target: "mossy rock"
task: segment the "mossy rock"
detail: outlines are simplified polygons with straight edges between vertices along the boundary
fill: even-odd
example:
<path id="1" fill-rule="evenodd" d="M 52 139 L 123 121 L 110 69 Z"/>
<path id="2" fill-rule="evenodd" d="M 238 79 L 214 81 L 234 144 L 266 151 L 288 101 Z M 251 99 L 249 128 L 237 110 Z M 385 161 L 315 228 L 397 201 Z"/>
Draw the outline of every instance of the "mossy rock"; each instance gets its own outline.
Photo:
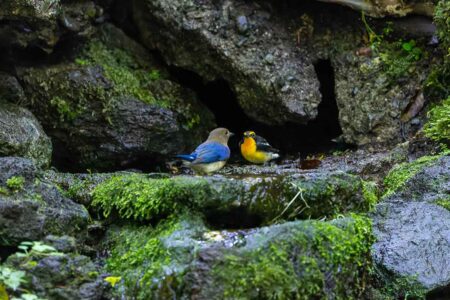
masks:
<path id="1" fill-rule="evenodd" d="M 219 176 L 203 177 L 178 176 L 161 178 L 140 174 L 125 174 L 114 176 L 96 186 L 92 192 L 93 198 L 92 206 L 101 208 L 105 216 L 109 216 L 112 212 L 117 213 L 120 218 L 140 220 L 157 220 L 174 213 L 188 209 L 203 213 L 208 219 L 215 220 L 218 226 L 246 226 L 242 224 L 266 224 L 286 219 L 313 218 L 331 217 L 341 214 L 354 211 L 365 212 L 371 209 L 377 200 L 377 191 L 374 185 L 363 181 L 357 176 L 341 172 L 319 173 L 311 173 L 302 175 L 236 178 Z"/>
<path id="2" fill-rule="evenodd" d="M 394 297 L 410 295 L 423 296 L 427 293 L 447 290 L 450 283 L 450 272 L 447 267 L 448 255 L 450 248 L 448 241 L 448 232 L 450 232 L 450 213 L 448 209 L 450 186 L 450 158 L 447 151 L 442 154 L 423 157 L 409 163 L 405 163 L 395 167 L 386 178 L 385 182 L 388 188 L 385 195 L 377 205 L 372 215 L 374 234 L 377 240 L 373 247 L 373 258 L 378 267 L 378 275 L 384 287 L 380 288 Z"/>
<path id="3" fill-rule="evenodd" d="M 86 209 L 81 205 L 75 203 L 61 194 L 56 186 L 48 182 L 39 180 L 37 169 L 32 161 L 24 158 L 2 157 L 0 162 L 0 245 L 5 246 L 9 245 L 13 246 L 24 240 L 38 240 L 49 234 L 61 235 L 63 234 L 76 235 L 80 235 L 85 232 L 89 219 L 89 215 Z"/>
<path id="4" fill-rule="evenodd" d="M 358 297 L 363 289 L 370 264 L 370 248 L 372 241 L 370 221 L 366 218 L 354 215 L 350 217 L 330 222 L 316 221 L 298 221 L 256 229 L 236 232 L 222 231 L 209 231 L 200 219 L 194 215 L 181 215 L 177 217 L 173 216 L 154 227 L 127 227 L 110 231 L 107 245 L 112 251 L 106 265 L 107 270 L 116 276 L 123 276 L 115 291 L 135 299 L 167 299 L 168 297 L 206 299 L 284 299 L 288 298 L 309 299 L 316 297 L 349 299 Z"/>
<path id="5" fill-rule="evenodd" d="M 74 56 L 56 64 L 20 69 L 18 76 L 22 83 L 28 100 L 26 104 L 35 114 L 53 140 L 55 151 L 55 165 L 60 168 L 79 171 L 88 169 L 111 170 L 137 165 L 137 161 L 146 161 L 149 165 L 142 167 L 151 169 L 162 165 L 163 157 L 182 151 L 190 151 L 205 138 L 209 130 L 215 126 L 212 115 L 196 98 L 194 93 L 169 80 L 167 71 L 141 46 L 111 24 L 103 24 L 95 37 L 75 51 Z"/>

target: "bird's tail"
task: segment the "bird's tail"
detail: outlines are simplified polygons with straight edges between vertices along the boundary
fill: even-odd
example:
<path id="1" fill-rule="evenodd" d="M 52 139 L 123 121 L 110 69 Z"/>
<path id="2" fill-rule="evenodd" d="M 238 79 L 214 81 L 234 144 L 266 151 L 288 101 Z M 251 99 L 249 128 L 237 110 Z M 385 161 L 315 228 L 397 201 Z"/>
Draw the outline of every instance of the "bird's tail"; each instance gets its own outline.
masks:
<path id="1" fill-rule="evenodd" d="M 277 153 L 271 153 L 271 159 L 276 159 L 280 157 L 281 156 Z"/>
<path id="2" fill-rule="evenodd" d="M 176 155 L 175 157 L 180 159 L 184 161 L 191 162 L 195 160 L 195 157 L 193 155 L 185 154 L 179 154 L 181 155 Z"/>

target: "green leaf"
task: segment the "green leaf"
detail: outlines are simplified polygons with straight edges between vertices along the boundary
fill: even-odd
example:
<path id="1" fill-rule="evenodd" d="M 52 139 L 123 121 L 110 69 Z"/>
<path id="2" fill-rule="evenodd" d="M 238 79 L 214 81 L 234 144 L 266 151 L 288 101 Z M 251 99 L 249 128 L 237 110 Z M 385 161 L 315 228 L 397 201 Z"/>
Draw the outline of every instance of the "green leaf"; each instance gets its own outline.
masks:
<path id="1" fill-rule="evenodd" d="M 17 249 L 20 249 L 26 252 L 28 250 L 29 246 L 21 245 L 17 247 L 19 248 Z"/>
<path id="2" fill-rule="evenodd" d="M 50 252 L 57 252 L 55 248 L 51 246 L 43 244 L 44 243 L 37 242 L 33 245 L 32 250 L 32 251 L 41 252 L 39 253 Z"/>
<path id="3" fill-rule="evenodd" d="M 4 279 L 4 283 L 5 285 L 13 290 L 16 290 L 24 280 L 23 279 L 24 275 L 25 277 L 25 272 L 23 271 L 12 271 L 8 276 L 8 277 Z"/>
<path id="4" fill-rule="evenodd" d="M 22 294 L 21 297 L 24 300 L 37 300 L 39 299 L 38 296 L 37 296 L 33 294 Z"/>
<path id="5" fill-rule="evenodd" d="M 20 245 L 32 246 L 34 243 L 34 242 L 27 241 L 23 241 L 23 243 L 22 241 Z"/>

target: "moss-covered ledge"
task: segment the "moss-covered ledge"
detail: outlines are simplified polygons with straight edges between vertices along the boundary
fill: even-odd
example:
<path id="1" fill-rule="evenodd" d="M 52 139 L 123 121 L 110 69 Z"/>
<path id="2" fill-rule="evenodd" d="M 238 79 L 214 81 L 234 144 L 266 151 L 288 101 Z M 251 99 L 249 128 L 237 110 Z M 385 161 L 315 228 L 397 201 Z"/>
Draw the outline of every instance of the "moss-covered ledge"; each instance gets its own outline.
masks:
<path id="1" fill-rule="evenodd" d="M 312 172 L 299 175 L 255 177 L 236 177 L 214 176 L 204 177 L 178 176 L 158 178 L 154 175 L 136 174 L 121 174 L 110 178 L 96 186 L 92 192 L 92 206 L 100 208 L 107 217 L 114 211 L 120 218 L 139 220 L 157 220 L 174 213 L 188 209 L 200 212 L 226 226 L 239 214 L 242 222 L 247 218 L 251 218 L 257 223 L 252 225 L 268 224 L 284 220 L 331 217 L 350 212 L 366 212 L 372 208 L 377 200 L 377 193 L 375 184 L 363 181 L 357 176 L 341 172 Z"/>
<path id="2" fill-rule="evenodd" d="M 200 217 L 183 214 L 177 217 L 173 216 L 163 221 L 154 228 L 145 226 L 130 226 L 114 229 L 109 232 L 106 244 L 111 251 L 106 267 L 112 275 L 123 277 L 114 289 L 116 293 L 138 299 L 165 299 L 173 297 L 203 299 L 284 299 L 290 298 L 303 299 L 320 298 L 357 299 L 365 288 L 371 263 L 370 250 L 373 240 L 370 220 L 365 217 L 354 215 L 328 222 L 312 220 L 289 222 L 253 230 L 239 231 L 209 231 Z"/>

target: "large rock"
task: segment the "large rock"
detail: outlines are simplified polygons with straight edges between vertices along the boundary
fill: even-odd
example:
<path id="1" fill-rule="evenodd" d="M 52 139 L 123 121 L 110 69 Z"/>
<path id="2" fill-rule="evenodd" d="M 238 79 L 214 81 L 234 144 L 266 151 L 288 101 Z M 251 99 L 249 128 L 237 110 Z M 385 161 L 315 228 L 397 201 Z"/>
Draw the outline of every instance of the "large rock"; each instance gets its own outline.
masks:
<path id="1" fill-rule="evenodd" d="M 29 106 L 52 138 L 55 149 L 55 166 L 71 170 L 95 169 L 102 170 L 137 166 L 148 169 L 155 168 L 154 163 L 164 156 L 190 150 L 203 139 L 214 125 L 211 113 L 197 101 L 194 93 L 166 79 L 167 73 L 147 51 L 114 26 L 106 24 L 101 29 L 96 39 L 91 40 L 81 51 L 76 59 L 53 65 L 19 69 L 19 77 L 23 83 Z M 144 160 L 146 165 L 141 165 Z"/>
<path id="2" fill-rule="evenodd" d="M 57 0 L 51 1 L 4 0 L 0 4 L 0 19 L 2 23 L 0 26 L 0 39 L 2 42 L 1 48 L 12 50 L 9 54 L 14 55 L 14 49 L 40 49 L 46 52 L 52 52 L 56 44 L 62 39 L 70 37 L 81 37 L 86 38 L 92 35 L 94 31 L 92 24 L 95 18 L 100 16 L 101 13 L 91 1 L 78 1 L 64 2 Z"/>
<path id="3" fill-rule="evenodd" d="M 373 144 L 395 144 L 414 134 L 424 124 L 424 109 L 428 98 L 423 92 L 423 88 L 430 72 L 430 66 L 441 63 L 439 56 L 427 55 L 434 50 L 427 44 L 435 30 L 432 20 L 420 19 L 394 20 L 390 28 L 394 33 L 383 34 L 386 23 L 367 19 L 368 26 L 379 36 L 380 42 L 368 42 L 366 38 L 368 29 L 361 25 L 360 14 L 337 8 L 338 12 L 325 12 L 321 14 L 307 13 L 314 21 L 314 35 L 304 43 L 309 43 L 311 54 L 317 59 L 329 60 L 332 67 L 335 82 L 332 86 L 339 112 L 339 121 L 345 142 L 358 145 Z M 403 49 L 403 44 L 414 39 L 410 52 Z M 431 30 L 420 29 L 421 26 L 425 28 L 433 27 Z M 301 23 L 297 21 L 295 26 L 301 27 Z M 402 42 L 397 41 L 401 38 Z"/>
<path id="4" fill-rule="evenodd" d="M 117 213 L 121 219 L 156 220 L 190 207 L 202 213 L 217 226 L 228 228 L 232 227 L 255 226 L 282 220 L 331 217 L 348 212 L 366 212 L 377 202 L 376 188 L 370 183 L 364 182 L 357 176 L 339 172 L 306 172 L 302 174 L 288 175 L 268 175 L 258 178 L 242 175 L 237 178 L 230 176 L 217 176 L 203 177 L 181 176 L 168 177 L 163 175 L 121 174 L 112 177 L 95 186 L 91 193 L 93 200 L 92 205 L 101 208 L 106 216 Z M 78 187 L 89 186 L 89 176 L 86 184 L 75 183 Z M 74 192 L 77 188 L 71 189 L 69 185 L 68 190 Z"/>
<path id="5" fill-rule="evenodd" d="M 115 288 L 115 293 L 120 293 L 128 298 L 149 299 L 166 299 L 170 298 L 193 299 L 268 299 L 357 298 L 365 284 L 364 276 L 370 263 L 370 247 L 372 239 L 369 219 L 357 216 L 329 222 L 311 220 L 291 222 L 252 230 L 236 231 L 211 231 L 206 227 L 201 218 L 191 213 L 190 215 L 182 214 L 164 221 L 154 228 L 130 226 L 109 230 L 105 244 L 112 250 L 105 267 L 115 276 L 122 276 L 122 280 Z"/>
<path id="6" fill-rule="evenodd" d="M 282 21 L 254 2 L 238 1 L 200 1 L 180 1 L 148 0 L 146 1 L 134 1 L 134 18 L 143 41 L 148 47 L 158 49 L 169 63 L 198 73 L 206 80 L 225 79 L 236 94 L 239 104 L 247 114 L 255 120 L 269 124 L 284 124 L 288 122 L 305 123 L 317 117 L 317 108 L 320 101 L 319 85 L 310 56 L 306 50 L 298 48 L 293 35 Z"/>
<path id="7" fill-rule="evenodd" d="M 0 228 L 1 244 L 14 245 L 24 240 L 38 240 L 48 234 L 77 234 L 85 230 L 89 219 L 89 215 L 86 209 L 81 205 L 75 203 L 64 197 L 56 186 L 47 182 L 38 180 L 36 167 L 30 160 L 22 158 L 5 157 L 0 159 Z"/>
<path id="8" fill-rule="evenodd" d="M 449 197 L 450 189 L 450 156 L 444 156 L 440 158 L 423 159 L 418 163 L 403 166 L 394 170 L 397 174 L 389 174 L 391 180 L 403 178 L 403 182 L 396 183 L 394 192 L 390 192 L 385 200 L 376 206 L 376 210 L 373 216 L 374 234 L 377 240 L 373 247 L 373 256 L 376 263 L 396 276 L 413 278 L 427 291 L 450 289 L 450 210 L 450 201 Z M 399 291 L 404 294 L 408 291 Z"/>
<path id="9" fill-rule="evenodd" d="M 48 167 L 50 163 L 52 154 L 52 145 L 50 139 L 45 133 L 37 120 L 31 112 L 26 109 L 17 106 L 13 104 L 3 103 L 0 99 L 0 156 L 19 156 L 29 158 L 33 160 L 38 167 Z"/>

